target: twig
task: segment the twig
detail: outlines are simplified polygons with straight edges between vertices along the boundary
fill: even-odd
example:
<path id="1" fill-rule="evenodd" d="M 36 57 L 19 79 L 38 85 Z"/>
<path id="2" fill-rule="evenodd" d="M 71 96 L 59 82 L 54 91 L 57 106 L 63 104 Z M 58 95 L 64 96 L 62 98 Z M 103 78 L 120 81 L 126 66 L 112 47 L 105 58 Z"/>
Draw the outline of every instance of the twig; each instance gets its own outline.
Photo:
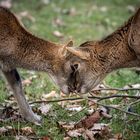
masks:
<path id="1" fill-rule="evenodd" d="M 66 101 L 77 100 L 81 99 L 82 100 L 84 99 L 80 97 L 75 97 L 77 98 L 65 98 L 53 100 L 41 100 L 30 102 L 29 104 L 42 103 L 48 103 L 59 102 Z"/>
<path id="2" fill-rule="evenodd" d="M 131 106 L 140 102 L 140 99 L 137 100 L 129 104 L 129 106 Z"/>
<path id="3" fill-rule="evenodd" d="M 107 99 L 120 97 L 123 98 L 131 98 L 140 99 L 140 96 L 136 96 L 126 95 L 113 95 L 109 96 L 101 97 L 98 101 L 104 100 Z"/>
<path id="4" fill-rule="evenodd" d="M 105 107 L 114 109 L 125 113 L 131 115 L 138 117 L 140 117 L 140 115 L 135 113 L 123 110 L 119 108 L 117 108 L 113 106 L 105 105 L 97 102 L 97 104 Z"/>
<path id="5" fill-rule="evenodd" d="M 96 102 L 97 105 L 103 106 L 107 108 L 111 108 L 125 113 L 131 115 L 138 117 L 140 117 L 140 115 L 132 112 L 124 111 L 126 110 L 121 110 L 120 108 L 116 108 L 116 107 L 102 104 L 98 102 Z M 95 100 L 94 102 L 93 100 L 86 97 L 84 97 L 79 94 L 78 95 L 82 98 L 88 100 L 94 103 L 95 105 Z"/>
<path id="6" fill-rule="evenodd" d="M 87 96 L 87 98 L 92 99 L 98 99 L 98 101 L 105 100 L 106 99 L 119 97 L 123 98 L 126 97 L 124 98 L 129 98 L 140 99 L 140 96 L 136 96 L 126 95 L 113 95 L 111 96 L 100 97 L 98 96 Z M 53 100 L 40 100 L 31 102 L 28 104 L 42 103 L 48 103 L 59 102 L 64 101 L 79 100 L 79 99 L 83 100 L 83 97 L 79 96 L 81 97 L 69 98 L 65 98 Z"/>
<path id="7" fill-rule="evenodd" d="M 140 90 L 140 88 L 97 88 L 99 89 L 95 89 L 90 92 L 105 90 L 111 90 L 122 91 L 135 90 Z"/>
<path id="8" fill-rule="evenodd" d="M 102 97 L 96 96 L 91 96 L 93 97 L 89 96 L 82 96 L 79 94 L 77 94 L 81 97 L 71 98 L 66 98 L 54 100 L 46 100 L 30 102 L 30 104 L 39 103 L 47 103 L 58 102 L 72 100 L 76 100 L 83 99 L 88 100 L 94 103 L 94 104 L 97 103 L 95 104 L 103 106 L 105 107 L 114 109 L 125 113 L 131 115 L 135 116 L 140 117 L 140 115 L 136 114 L 137 113 L 130 112 L 123 110 L 122 110 L 119 108 L 113 107 L 115 106 L 106 105 L 99 103 L 99 101 L 111 98 L 122 97 L 120 98 L 124 97 L 131 98 L 140 99 L 140 96 L 123 95 L 115 95 Z M 120 90 L 122 91 L 123 90 L 123 91 L 126 90 L 132 90 L 132 88 L 128 88 L 130 89 L 119 89 Z M 96 102 L 91 99 L 95 99 L 93 98 L 98 99 L 97 102 Z M 137 89 L 139 88 L 135 89 L 135 90 L 139 90 Z M 138 101 L 136 103 L 140 101 L 138 99 Z M 118 90 L 116 87 L 115 89 L 116 89 Z M 115 90 L 113 89 L 111 89 L 111 90 Z M 107 90 L 109 89 L 104 89 Z M 103 88 L 102 90 L 104 90 Z"/>

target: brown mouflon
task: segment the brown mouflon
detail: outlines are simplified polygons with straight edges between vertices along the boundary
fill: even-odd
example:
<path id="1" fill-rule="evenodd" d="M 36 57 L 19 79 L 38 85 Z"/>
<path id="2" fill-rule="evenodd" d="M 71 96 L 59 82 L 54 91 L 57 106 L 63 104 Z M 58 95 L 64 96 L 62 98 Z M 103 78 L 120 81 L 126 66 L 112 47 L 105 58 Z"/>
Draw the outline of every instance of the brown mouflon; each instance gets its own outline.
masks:
<path id="1" fill-rule="evenodd" d="M 73 72 L 73 74 L 71 78 L 73 80 L 69 80 L 69 88 L 73 91 L 75 91 L 81 93 L 85 93 L 91 90 L 96 86 L 99 84 L 99 83 L 106 75 L 114 70 L 121 68 L 140 67 L 140 9 L 138 9 L 138 11 L 122 26 L 110 35 L 100 41 L 88 41 L 82 44 L 77 48 L 68 48 L 66 49 L 74 55 L 70 56 L 68 60 L 71 65 L 71 67 L 75 68 Z"/>
<path id="2" fill-rule="evenodd" d="M 68 82 L 67 77 L 69 77 L 69 73 L 67 71 L 68 64 L 66 61 L 67 52 L 66 47 L 72 46 L 72 41 L 65 45 L 62 45 L 56 44 L 52 42 L 41 39 L 33 35 L 26 30 L 25 29 L 19 22 L 13 13 L 12 13 L 8 10 L 2 7 L 0 7 L 0 68 L 5 76 L 13 91 L 21 112 L 24 118 L 29 121 L 37 124 L 40 123 L 40 117 L 37 115 L 33 113 L 27 102 L 23 93 L 22 88 L 20 77 L 16 69 L 17 68 L 23 68 L 31 70 L 43 71 L 47 72 L 60 87 L 63 92 L 65 93 L 69 93 L 69 90 L 67 80 Z M 64 69 L 65 66 L 65 71 Z"/>

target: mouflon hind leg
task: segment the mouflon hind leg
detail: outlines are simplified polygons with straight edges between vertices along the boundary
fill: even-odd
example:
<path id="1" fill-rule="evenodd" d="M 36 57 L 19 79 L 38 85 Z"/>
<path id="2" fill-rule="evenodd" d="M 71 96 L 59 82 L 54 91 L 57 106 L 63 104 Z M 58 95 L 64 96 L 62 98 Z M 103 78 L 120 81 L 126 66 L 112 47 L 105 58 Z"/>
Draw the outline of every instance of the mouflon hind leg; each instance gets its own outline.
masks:
<path id="1" fill-rule="evenodd" d="M 41 117 L 33 113 L 33 112 L 26 100 L 25 97 L 24 93 L 23 93 L 21 81 L 20 77 L 16 69 L 12 70 L 7 72 L 8 71 L 2 71 L 7 80 L 11 87 L 13 91 L 14 95 L 14 96 L 16 99 L 18 103 L 20 111 L 24 118 L 29 121 L 39 125 L 41 122 Z"/>

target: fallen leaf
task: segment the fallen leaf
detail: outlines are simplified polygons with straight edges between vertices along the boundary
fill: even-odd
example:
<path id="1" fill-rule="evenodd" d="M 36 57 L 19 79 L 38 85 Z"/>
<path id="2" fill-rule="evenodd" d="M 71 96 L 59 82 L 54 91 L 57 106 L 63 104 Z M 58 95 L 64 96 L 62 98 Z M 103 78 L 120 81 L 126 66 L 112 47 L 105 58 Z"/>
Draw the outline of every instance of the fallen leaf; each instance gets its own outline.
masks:
<path id="1" fill-rule="evenodd" d="M 48 136 L 44 136 L 41 140 L 51 140 Z"/>
<path id="2" fill-rule="evenodd" d="M 0 2 L 0 6 L 10 9 L 12 6 L 12 0 L 3 0 Z"/>
<path id="3" fill-rule="evenodd" d="M 28 127 L 25 127 L 21 128 L 22 133 L 28 135 L 35 134 L 35 133 L 32 128 L 27 126 Z"/>
<path id="4" fill-rule="evenodd" d="M 48 5 L 50 2 L 50 0 L 41 0 L 43 4 Z"/>
<path id="5" fill-rule="evenodd" d="M 85 118 L 80 120 L 76 125 L 75 123 L 75 128 L 79 128 L 84 127 L 85 128 L 89 128 L 93 127 L 94 123 L 98 122 L 100 120 L 101 116 L 99 111 L 96 111 L 89 116 L 85 117 Z"/>
<path id="6" fill-rule="evenodd" d="M 104 6 L 100 8 L 100 11 L 103 12 L 107 12 L 108 8 L 105 6 Z"/>
<path id="7" fill-rule="evenodd" d="M 70 9 L 63 9 L 62 13 L 67 15 L 74 16 L 77 14 L 75 7 L 71 7 Z"/>
<path id="8" fill-rule="evenodd" d="M 0 135 L 2 135 L 6 132 L 8 131 L 4 126 L 2 127 L 0 127 Z"/>
<path id="9" fill-rule="evenodd" d="M 118 133 L 114 135 L 114 138 L 117 140 L 122 140 L 123 137 L 121 133 Z"/>
<path id="10" fill-rule="evenodd" d="M 64 36 L 61 32 L 56 30 L 56 31 L 53 32 L 53 35 L 59 38 L 62 38 Z"/>
<path id="11" fill-rule="evenodd" d="M 50 110 L 52 106 L 53 105 L 47 104 L 41 104 L 40 108 L 38 109 L 42 112 L 41 113 L 45 115 L 48 114 L 48 113 Z"/>
<path id="12" fill-rule="evenodd" d="M 81 111 L 82 109 L 83 108 L 79 105 L 67 105 L 65 109 L 71 111 Z"/>
<path id="13" fill-rule="evenodd" d="M 60 96 L 62 97 L 66 97 L 67 95 L 62 92 L 60 92 Z"/>
<path id="14" fill-rule="evenodd" d="M 86 135 L 89 139 L 90 140 L 95 140 L 94 136 L 93 135 L 92 131 L 91 131 L 87 129 L 86 129 L 85 133 Z"/>
<path id="15" fill-rule="evenodd" d="M 29 138 L 25 136 L 19 136 L 19 135 L 15 137 L 15 140 L 29 140 Z"/>
<path id="16" fill-rule="evenodd" d="M 59 125 L 66 130 L 70 130 L 74 129 L 74 123 L 72 122 L 68 124 L 65 122 L 58 122 Z"/>
<path id="17" fill-rule="evenodd" d="M 64 139 L 62 140 L 71 140 L 71 138 L 69 137 L 64 137 Z"/>
<path id="18" fill-rule="evenodd" d="M 2 114 L 0 114 L 1 115 L 0 118 L 2 119 L 6 119 L 12 117 L 10 116 L 14 116 L 14 109 L 10 106 L 5 106 L 2 111 Z"/>
<path id="19" fill-rule="evenodd" d="M 32 83 L 31 79 L 26 79 L 22 81 L 22 85 L 24 86 L 28 86 Z"/>
<path id="20" fill-rule="evenodd" d="M 130 86 L 133 88 L 140 88 L 140 84 L 134 84 Z"/>
<path id="21" fill-rule="evenodd" d="M 35 18 L 27 11 L 23 11 L 19 13 L 17 14 L 16 14 L 19 20 L 22 20 L 22 18 L 26 18 L 33 22 L 35 22 Z"/>
<path id="22" fill-rule="evenodd" d="M 59 95 L 55 92 L 57 91 L 52 91 L 48 94 L 43 94 L 42 97 L 43 99 L 47 99 L 55 97 L 57 97 Z"/>
<path id="23" fill-rule="evenodd" d="M 80 129 L 72 130 L 68 131 L 67 134 L 68 135 L 71 137 L 76 137 L 76 138 L 80 136 L 82 136 L 82 132 L 85 130 L 82 128 L 78 128 Z"/>
<path id="24" fill-rule="evenodd" d="M 60 27 L 61 26 L 65 26 L 65 24 L 63 20 L 59 18 L 55 18 L 53 21 L 53 24 L 56 26 Z"/>
<path id="25" fill-rule="evenodd" d="M 94 131 L 102 130 L 103 128 L 104 127 L 108 125 L 101 123 L 95 123 L 93 127 L 90 129 Z"/>
<path id="26" fill-rule="evenodd" d="M 135 11 L 135 7 L 131 5 L 128 5 L 127 8 L 130 12 L 134 13 Z"/>

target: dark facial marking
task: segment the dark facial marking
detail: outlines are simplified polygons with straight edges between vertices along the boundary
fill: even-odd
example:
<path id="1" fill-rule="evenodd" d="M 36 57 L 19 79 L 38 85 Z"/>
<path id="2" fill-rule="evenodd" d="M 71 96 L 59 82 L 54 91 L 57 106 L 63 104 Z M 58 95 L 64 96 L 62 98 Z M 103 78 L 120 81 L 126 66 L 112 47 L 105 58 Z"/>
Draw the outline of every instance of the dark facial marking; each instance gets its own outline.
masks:
<path id="1" fill-rule="evenodd" d="M 80 78 L 80 77 L 78 69 L 78 64 L 73 64 L 75 65 L 71 65 L 72 72 L 71 73 L 68 79 L 69 90 L 72 92 L 76 92 L 74 91 L 78 89 L 77 88 L 81 85 L 79 84 Z"/>

